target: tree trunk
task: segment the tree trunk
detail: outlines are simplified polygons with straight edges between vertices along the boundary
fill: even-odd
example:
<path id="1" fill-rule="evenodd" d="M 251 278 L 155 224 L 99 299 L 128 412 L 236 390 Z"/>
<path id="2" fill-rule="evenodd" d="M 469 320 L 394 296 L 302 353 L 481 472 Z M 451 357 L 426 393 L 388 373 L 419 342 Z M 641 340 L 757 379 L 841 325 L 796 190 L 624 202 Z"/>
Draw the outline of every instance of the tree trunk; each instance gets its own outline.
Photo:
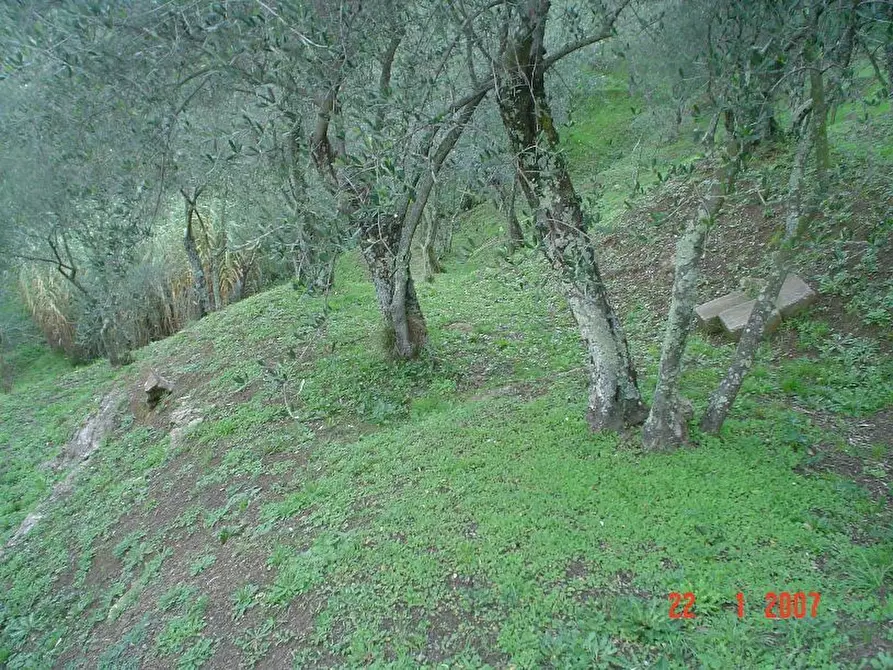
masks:
<path id="1" fill-rule="evenodd" d="M 507 225 L 507 238 L 508 254 L 513 255 L 517 250 L 523 246 L 525 242 L 522 229 L 519 222 L 515 206 L 518 180 L 516 175 L 513 180 L 512 185 L 507 197 L 504 202 L 504 206 Z"/>
<path id="2" fill-rule="evenodd" d="M 193 303 L 197 309 L 199 319 L 204 317 L 208 312 L 208 295 L 204 271 L 202 265 L 198 251 L 193 230 L 193 219 L 195 212 L 196 201 L 199 191 L 195 191 L 193 196 L 189 198 L 184 189 L 183 194 L 186 201 L 186 226 L 184 238 L 184 246 L 193 276 Z"/>
<path id="3" fill-rule="evenodd" d="M 812 141 L 815 147 L 816 163 L 816 174 L 820 189 L 824 191 L 827 185 L 827 173 L 830 167 L 830 157 L 827 133 L 827 109 L 825 100 L 824 83 L 819 61 L 810 68 L 810 92 L 812 103 L 812 128 L 813 134 Z"/>
<path id="4" fill-rule="evenodd" d="M 893 38 L 887 44 L 885 48 L 885 58 L 887 71 L 888 93 L 891 98 L 893 98 Z M 892 105 L 890 109 L 893 109 Z"/>
<path id="5" fill-rule="evenodd" d="M 208 262 L 207 268 L 203 265 L 205 270 L 206 284 L 211 283 L 208 288 L 207 307 L 208 312 L 215 311 L 221 308 L 217 300 L 214 291 L 215 284 L 219 284 L 219 274 L 217 270 L 214 245 L 212 244 L 209 232 L 209 228 L 206 224 L 197 207 L 197 194 L 193 200 L 194 215 L 197 220 L 201 233 L 201 238 L 203 246 Z"/>
<path id="6" fill-rule="evenodd" d="M 709 148 L 713 147 L 715 143 L 715 139 L 721 114 L 718 110 L 713 116 L 707 130 L 701 139 L 702 143 Z"/>
<path id="7" fill-rule="evenodd" d="M 225 193 L 222 201 L 218 224 L 220 233 L 220 240 L 211 254 L 212 290 L 214 301 L 214 310 L 220 310 L 224 305 L 224 298 L 221 287 L 220 270 L 224 265 L 226 260 L 228 249 L 228 237 L 226 231 L 226 210 L 228 195 L 228 189 Z"/>
<path id="8" fill-rule="evenodd" d="M 335 265 L 337 260 L 337 256 L 334 249 L 330 249 L 327 258 L 322 259 L 313 285 L 314 291 L 322 293 L 327 293 L 334 288 L 335 276 Z"/>
<path id="9" fill-rule="evenodd" d="M 519 180 L 531 207 L 536 213 L 537 228 L 544 234 L 544 253 L 557 272 L 586 347 L 589 382 L 588 420 L 593 430 L 618 429 L 643 422 L 648 411 L 642 402 L 626 338 L 619 320 L 608 300 L 606 288 L 596 261 L 595 249 L 585 227 L 579 199 L 575 191 L 563 157 L 544 87 L 543 40 L 549 3 L 545 0 L 532 0 L 527 8 L 516 8 L 517 28 L 509 43 L 498 74 L 498 102 L 501 117 L 516 158 Z"/>
<path id="10" fill-rule="evenodd" d="M 117 325 L 117 320 L 114 315 L 110 316 L 103 314 L 99 337 L 101 346 L 104 354 L 111 366 L 116 368 L 121 366 L 128 365 L 133 361 L 129 344 Z"/>
<path id="11" fill-rule="evenodd" d="M 862 46 L 875 74 L 877 80 L 881 87 L 881 93 L 883 97 L 889 96 L 891 90 L 886 77 L 883 73 L 874 51 L 872 51 L 868 45 L 864 44 Z M 885 47 L 890 50 L 889 56 L 893 56 L 893 46 L 889 46 Z M 888 64 L 893 66 L 893 61 Z"/>
<path id="12" fill-rule="evenodd" d="M 893 3 L 886 3 L 886 19 L 887 23 L 886 30 L 886 43 L 884 48 L 885 64 L 887 71 L 888 93 L 893 100 Z M 891 104 L 891 111 L 893 111 L 893 104 Z"/>
<path id="13" fill-rule="evenodd" d="M 216 312 L 224 307 L 220 282 L 220 276 L 219 269 L 221 265 L 221 256 L 216 252 L 212 256 L 212 261 L 210 266 L 211 276 L 211 291 L 213 299 L 212 309 Z"/>
<path id="14" fill-rule="evenodd" d="M 700 205 L 697 218 L 690 222 L 685 232 L 680 238 L 676 248 L 675 275 L 671 302 L 664 334 L 658 377 L 651 409 L 643 430 L 643 445 L 652 450 L 671 448 L 687 441 L 688 423 L 692 416 L 692 404 L 679 393 L 682 363 L 697 296 L 697 286 L 700 274 L 700 266 L 708 234 L 725 201 L 737 174 L 740 164 L 737 147 L 731 142 L 729 154 L 715 172 L 707 195 Z"/>
<path id="15" fill-rule="evenodd" d="M 398 217 L 399 221 L 397 251 L 393 267 L 393 290 L 391 300 L 391 323 L 394 327 L 395 353 L 403 359 L 415 357 L 427 340 L 427 332 L 415 291 L 410 269 L 412 241 L 443 163 L 455 146 L 480 103 L 489 91 L 484 90 L 476 96 L 464 107 L 447 134 L 442 138 L 430 158 L 430 163 L 416 181 L 411 206 L 407 200 L 402 208 L 403 216 Z"/>
<path id="16" fill-rule="evenodd" d="M 438 259 L 435 246 L 439 220 L 437 212 L 428 212 L 422 251 L 423 255 L 424 275 L 425 282 L 433 282 L 435 274 L 442 272 L 442 268 Z"/>
<path id="17" fill-rule="evenodd" d="M 399 244 L 399 228 L 395 222 L 390 226 L 367 226 L 362 247 L 362 253 L 369 269 L 377 300 L 391 344 L 391 354 L 398 358 L 406 359 L 415 357 L 420 351 L 427 341 L 427 327 L 415 290 L 412 275 L 407 274 L 401 291 L 397 289 L 395 281 L 395 268 L 397 261 L 393 251 Z M 394 307 L 394 296 L 402 292 L 405 296 L 402 307 Z"/>
<path id="18" fill-rule="evenodd" d="M 778 296 L 787 274 L 791 254 L 810 217 L 802 212 L 803 175 L 807 155 L 812 145 L 813 134 L 810 127 L 806 127 L 800 139 L 789 179 L 789 195 L 788 212 L 784 237 L 774 255 L 769 277 L 756 302 L 740 339 L 732 362 L 724 378 L 711 396 L 708 407 L 700 425 L 704 432 L 718 434 L 735 400 L 746 375 L 752 367 L 758 347 L 764 335 L 766 323 L 776 306 Z M 821 121 L 812 116 L 811 123 Z"/>
<path id="19" fill-rule="evenodd" d="M 360 213 L 367 203 L 369 189 L 361 177 L 343 174 L 334 164 L 336 152 L 345 152 L 344 144 L 337 137 L 335 150 L 329 140 L 329 128 L 333 116 L 338 114 L 338 85 L 333 85 L 317 101 L 317 119 L 310 141 L 311 154 L 316 168 L 333 193 L 340 193 L 343 198 L 342 213 L 355 223 L 360 233 L 362 254 L 368 266 L 385 326 L 393 338 L 393 354 L 404 359 L 415 357 L 427 341 L 427 329 L 409 269 L 411 241 L 433 184 L 433 176 L 417 176 L 415 186 L 422 182 L 422 187 L 407 196 L 398 214 L 371 215 Z M 383 69 L 379 84 L 383 99 L 388 95 L 391 66 L 402 33 L 391 39 L 382 64 Z M 330 288 L 334 279 L 334 254 L 324 264 L 323 273 L 312 283 L 318 288 Z M 306 240 L 311 243 L 304 251 L 303 268 L 317 246 L 317 236 L 311 231 Z M 433 169 L 435 175 L 445 155 Z M 379 115 L 377 123 L 383 123 L 384 117 Z M 472 105 L 472 111 L 480 101 Z"/>
<path id="20" fill-rule="evenodd" d="M 248 275 L 251 269 L 252 262 L 248 261 L 240 264 L 237 275 L 236 280 L 233 285 L 229 296 L 228 297 L 228 304 L 232 304 L 240 301 L 243 297 Z"/>
<path id="21" fill-rule="evenodd" d="M 316 169 L 333 181 L 337 181 L 334 166 L 335 151 L 329 139 L 329 127 L 337 106 L 337 96 L 340 86 L 340 82 L 330 86 L 316 101 L 317 109 L 317 117 L 313 132 L 310 139 L 310 152 Z"/>

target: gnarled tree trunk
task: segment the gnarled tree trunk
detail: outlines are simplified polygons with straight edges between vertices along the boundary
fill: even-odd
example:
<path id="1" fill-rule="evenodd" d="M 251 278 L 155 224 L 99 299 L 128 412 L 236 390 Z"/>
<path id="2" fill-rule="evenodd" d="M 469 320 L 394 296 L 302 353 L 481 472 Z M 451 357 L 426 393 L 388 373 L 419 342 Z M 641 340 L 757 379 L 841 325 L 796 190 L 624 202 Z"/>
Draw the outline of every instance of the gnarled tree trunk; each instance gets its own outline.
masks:
<path id="1" fill-rule="evenodd" d="M 731 364 L 725 376 L 711 396 L 708 407 L 700 425 L 703 431 L 714 434 L 719 432 L 736 398 L 745 377 L 752 367 L 758 347 L 763 338 L 768 320 L 776 306 L 778 296 L 788 272 L 791 253 L 811 216 L 803 213 L 802 202 L 804 169 L 807 156 L 814 137 L 810 126 L 815 120 L 814 112 L 809 125 L 804 131 L 799 142 L 789 180 L 789 198 L 785 234 L 773 257 L 772 268 L 766 284 L 759 295 L 738 344 Z"/>
<path id="2" fill-rule="evenodd" d="M 701 202 L 696 219 L 690 222 L 677 244 L 674 282 L 671 303 L 665 328 L 657 383 L 651 408 L 643 429 L 643 444 L 648 449 L 666 449 L 683 443 L 687 440 L 688 422 L 692 416 L 692 406 L 679 392 L 682 362 L 697 297 L 697 285 L 700 274 L 700 265 L 709 231 L 722 207 L 740 165 L 736 144 L 730 144 L 730 154 L 715 172 L 707 195 Z"/>
<path id="3" fill-rule="evenodd" d="M 647 411 L 642 401 L 626 338 L 620 322 L 608 299 L 606 287 L 599 270 L 594 247 L 586 229 L 580 204 L 559 146 L 559 137 L 553 121 L 544 85 L 543 39 L 549 4 L 547 0 L 530 0 L 525 7 L 515 7 L 516 26 L 509 40 L 498 74 L 498 101 L 501 117 L 516 158 L 519 179 L 544 237 L 544 251 L 553 268 L 557 271 L 586 347 L 589 379 L 588 421 L 594 430 L 619 429 L 626 425 L 637 425 L 644 421 Z"/>
<path id="4" fill-rule="evenodd" d="M 416 356 L 427 341 L 427 329 L 423 313 L 417 298 L 411 274 L 407 274 L 403 280 L 403 286 L 398 288 L 395 270 L 398 261 L 394 250 L 398 248 L 401 216 L 393 215 L 362 226 L 363 234 L 361 250 L 368 267 L 385 327 L 393 338 L 392 353 L 399 358 L 411 358 Z M 405 297 L 401 305 L 395 306 L 394 296 L 402 293 Z"/>
<path id="5" fill-rule="evenodd" d="M 437 176 L 449 154 L 455 146 L 480 103 L 488 93 L 484 90 L 472 98 L 459 114 L 447 133 L 442 137 L 433 153 L 428 153 L 430 162 L 416 181 L 411 194 L 413 198 L 411 205 L 407 199 L 402 208 L 403 215 L 399 217 L 398 240 L 393 266 L 393 287 L 391 299 L 391 318 L 395 339 L 394 348 L 397 355 L 402 358 L 415 357 L 427 339 L 427 333 L 418 303 L 410 270 L 412 240 L 423 215 Z"/>

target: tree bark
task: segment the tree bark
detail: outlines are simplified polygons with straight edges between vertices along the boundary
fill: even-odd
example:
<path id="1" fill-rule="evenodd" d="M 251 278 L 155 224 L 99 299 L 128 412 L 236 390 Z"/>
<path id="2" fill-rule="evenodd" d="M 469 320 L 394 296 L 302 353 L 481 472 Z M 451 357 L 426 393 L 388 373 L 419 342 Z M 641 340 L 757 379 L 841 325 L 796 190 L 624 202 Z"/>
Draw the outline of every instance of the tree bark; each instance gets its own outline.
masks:
<path id="1" fill-rule="evenodd" d="M 400 218 L 399 242 L 393 268 L 393 289 L 391 301 L 391 324 L 394 329 L 394 346 L 396 354 L 403 359 L 415 357 L 427 340 L 427 330 L 418 303 L 410 270 L 412 240 L 424 212 L 436 179 L 447 157 L 455 146 L 480 103 L 487 96 L 487 91 L 482 91 L 466 105 L 430 157 L 430 163 L 416 183 L 411 206 L 406 202 L 402 210 L 406 214 Z"/>
<path id="2" fill-rule="evenodd" d="M 862 44 L 863 49 L 871 65 L 877 80 L 881 87 L 881 93 L 883 97 L 887 97 L 890 93 L 890 87 L 888 84 L 887 78 L 883 73 L 875 53 L 867 44 Z M 893 56 L 893 45 L 884 47 L 890 50 L 890 55 Z M 893 67 L 893 61 L 887 64 Z"/>
<path id="3" fill-rule="evenodd" d="M 819 67 L 821 63 L 814 63 L 810 70 L 810 94 L 812 102 L 812 130 L 813 134 L 812 141 L 815 147 L 816 165 L 816 177 L 822 191 L 826 189 L 828 179 L 827 174 L 830 167 L 830 157 L 827 133 L 827 110 L 825 98 L 823 75 Z"/>
<path id="4" fill-rule="evenodd" d="M 393 250 L 399 246 L 399 224 L 395 221 L 389 225 L 375 226 L 367 225 L 363 227 L 366 231 L 361 249 L 365 261 L 369 269 L 379 308 L 391 341 L 391 354 L 398 358 L 411 358 L 417 355 L 427 340 L 427 327 L 417 296 L 411 274 L 407 274 L 402 291 L 397 290 L 395 272 L 397 260 Z M 403 292 L 405 297 L 403 310 L 395 309 L 393 302 L 395 294 Z M 397 324 L 400 324 L 400 334 L 403 338 L 398 345 Z"/>
<path id="5" fill-rule="evenodd" d="M 355 223 L 360 233 L 362 254 L 367 263 L 385 325 L 393 336 L 393 354 L 400 359 L 414 358 L 427 341 L 427 329 L 409 269 L 412 239 L 421 218 L 436 175 L 464 129 L 465 124 L 488 91 L 484 90 L 470 98 L 457 121 L 438 147 L 433 156 L 429 154 L 439 124 L 430 133 L 422 153 L 430 156 L 431 164 L 417 174 L 397 214 L 365 213 L 370 188 L 360 177 L 343 174 L 334 164 L 335 153 L 328 138 L 330 123 L 333 115 L 338 113 L 338 86 L 334 85 L 317 100 L 317 120 L 310 142 L 311 152 L 317 169 L 333 192 L 340 192 L 344 197 L 343 213 Z M 392 64 L 402 36 L 402 31 L 393 36 L 383 57 L 379 85 L 382 101 L 388 97 Z M 323 282 L 330 284 L 334 273 L 334 257 L 323 271 Z M 377 125 L 384 123 L 383 107 L 379 107 Z M 345 152 L 340 142 L 336 142 L 336 151 Z"/>
<path id="6" fill-rule="evenodd" d="M 891 98 L 891 103 L 893 103 L 893 3 L 888 3 L 885 5 L 886 9 L 887 30 L 886 28 L 886 43 L 884 48 L 885 64 L 887 71 L 888 93 Z M 891 111 L 893 111 L 893 104 L 891 104 Z"/>
<path id="7" fill-rule="evenodd" d="M 518 219 L 515 206 L 518 181 L 517 175 L 513 180 L 511 188 L 508 192 L 507 197 L 503 197 L 503 205 L 507 226 L 507 244 L 508 254 L 511 255 L 525 244 L 524 235 Z"/>
<path id="8" fill-rule="evenodd" d="M 224 194 L 222 201 L 218 224 L 220 232 L 220 239 L 216 245 L 214 250 L 211 254 L 212 291 L 214 302 L 214 309 L 219 310 L 223 308 L 224 304 L 224 297 L 221 287 L 220 268 L 224 266 L 228 250 L 228 238 L 226 230 L 226 211 L 228 195 L 228 189 Z"/>
<path id="9" fill-rule="evenodd" d="M 182 193 L 186 202 L 186 227 L 184 237 L 184 246 L 193 276 L 193 303 L 197 308 L 199 320 L 208 313 L 208 295 L 205 276 L 197 247 L 193 230 L 193 219 L 196 208 L 196 201 L 201 189 L 196 189 L 191 198 L 184 189 Z"/>
<path id="10" fill-rule="evenodd" d="M 253 261 L 253 256 L 252 260 L 244 261 L 240 263 L 236 279 L 231 289 L 228 299 L 228 304 L 232 304 L 239 301 L 243 298 L 245 286 Z"/>
<path id="11" fill-rule="evenodd" d="M 786 277 L 792 252 L 810 218 L 802 209 L 803 181 L 806 159 L 812 144 L 813 135 L 810 127 L 806 127 L 799 141 L 789 180 L 789 202 L 784 236 L 773 256 L 772 269 L 751 313 L 750 317 L 737 346 L 732 362 L 725 376 L 711 396 L 700 426 L 705 433 L 718 434 L 736 398 L 745 377 L 752 367 L 758 347 L 764 335 L 766 323 L 776 306 L 779 293 Z"/>
<path id="12" fill-rule="evenodd" d="M 677 244 L 674 282 L 671 302 L 664 334 L 658 377 L 651 409 L 643 429 L 643 443 L 646 449 L 654 450 L 671 448 L 687 442 L 688 422 L 692 416 L 692 405 L 679 392 L 682 362 L 697 297 L 697 286 L 700 275 L 700 266 L 708 234 L 725 201 L 739 169 L 740 161 L 736 144 L 730 143 L 729 153 L 714 173 L 707 195 L 700 204 L 697 217 L 691 221 Z"/>
<path id="13" fill-rule="evenodd" d="M 893 98 L 893 40 L 889 40 L 885 48 L 885 59 L 887 71 L 887 81 L 888 83 L 887 88 L 889 97 Z M 892 105 L 890 109 L 893 109 Z"/>
<path id="14" fill-rule="evenodd" d="M 221 265 L 222 258 L 225 258 L 225 249 L 222 254 L 218 251 L 212 254 L 212 261 L 210 266 L 211 276 L 211 293 L 213 298 L 212 309 L 216 312 L 224 307 L 221 290 L 219 269 Z"/>
<path id="15" fill-rule="evenodd" d="M 329 138 L 329 129 L 332 117 L 335 112 L 337 103 L 337 94 L 341 83 L 335 83 L 317 99 L 317 119 L 310 140 L 310 152 L 316 169 L 322 173 L 326 173 L 329 179 L 336 181 L 334 166 L 335 152 Z"/>
<path id="16" fill-rule="evenodd" d="M 423 255 L 424 275 L 425 282 L 433 282 L 435 275 L 443 271 L 437 256 L 436 249 L 436 239 L 438 230 L 439 218 L 437 212 L 431 212 L 429 207 L 422 251 Z"/>
<path id="17" fill-rule="evenodd" d="M 336 159 L 346 154 L 345 133 L 338 95 L 343 81 L 341 69 L 344 64 L 342 56 L 338 56 L 332 63 L 332 76 L 327 89 L 315 97 L 316 119 L 309 140 L 309 152 L 316 170 L 326 188 L 334 195 L 346 194 L 336 166 Z M 305 219 L 298 244 L 301 252 L 301 259 L 298 265 L 297 278 L 311 292 L 329 292 L 334 285 L 335 269 L 342 232 L 322 229 L 311 220 Z M 306 188 L 299 163 L 300 155 L 300 124 L 296 125 L 289 134 L 289 150 L 293 164 L 290 179 L 297 215 L 299 211 L 299 205 L 306 192 Z M 330 139 L 330 131 L 334 127 L 334 143 Z"/>
<path id="18" fill-rule="evenodd" d="M 497 91 L 500 114 L 514 152 L 522 188 L 531 207 L 536 213 L 537 228 L 543 233 L 545 255 L 557 272 L 586 347 L 589 382 L 588 420 L 593 430 L 618 429 L 644 421 L 647 411 L 642 401 L 626 338 L 620 322 L 608 300 L 606 287 L 597 264 L 595 250 L 585 226 L 579 199 L 574 189 L 560 146 L 544 86 L 545 65 L 543 42 L 549 0 L 529 0 L 524 7 L 516 7 L 514 13 L 517 21 L 497 73 Z"/>

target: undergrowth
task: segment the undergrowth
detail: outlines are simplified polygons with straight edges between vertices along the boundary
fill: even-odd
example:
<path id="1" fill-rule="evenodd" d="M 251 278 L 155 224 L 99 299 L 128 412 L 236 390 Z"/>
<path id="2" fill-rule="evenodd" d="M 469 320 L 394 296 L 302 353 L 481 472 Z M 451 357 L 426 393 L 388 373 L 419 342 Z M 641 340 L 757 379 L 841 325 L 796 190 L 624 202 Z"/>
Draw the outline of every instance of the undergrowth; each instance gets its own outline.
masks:
<path id="1" fill-rule="evenodd" d="M 886 285 L 866 280 L 873 253 L 828 268 L 829 294 L 848 296 L 861 330 L 844 329 L 837 315 L 808 312 L 783 326 L 794 347 L 779 357 L 775 339 L 764 347 L 720 438 L 693 433 L 691 446 L 663 456 L 641 452 L 634 435 L 591 434 L 585 423 L 584 359 L 570 314 L 535 248 L 505 260 L 495 243 L 500 228 L 491 209 L 473 211 L 456 244 L 472 251 L 446 260 L 446 273 L 418 288 L 431 339 L 420 359 L 397 365 L 381 353 L 375 298 L 356 253 L 340 259 L 335 290 L 326 300 L 282 286 L 240 302 L 140 351 L 131 367 L 116 372 L 101 364 L 70 370 L 36 350 L 19 354 L 34 364 L 0 400 L 2 443 L 0 537 L 4 542 L 62 474 L 42 469 L 112 386 L 122 387 L 141 408 L 141 382 L 151 367 L 174 378 L 177 388 L 154 412 L 127 413 L 29 535 L 0 559 L 0 664 L 12 668 L 236 665 L 380 667 L 830 667 L 865 662 L 881 668 L 889 657 L 893 547 L 889 500 L 871 486 L 889 482 L 889 443 L 878 433 L 855 440 L 851 431 L 893 405 L 893 367 L 874 328 L 885 325 Z M 592 171 L 583 154 L 590 146 L 604 182 L 607 221 L 622 208 L 638 160 L 628 143 L 616 147 L 599 138 L 630 123 L 627 100 L 611 91 L 576 124 L 568 146 L 578 172 Z M 683 391 L 702 410 L 734 347 L 696 334 L 687 351 Z M 659 342 L 654 315 L 632 308 L 624 316 L 645 389 L 653 386 Z M 851 239 L 865 240 L 880 264 L 889 248 L 889 220 L 876 208 L 865 213 L 865 232 L 842 238 L 833 216 L 815 239 L 817 255 Z M 767 592 L 821 593 L 815 618 L 766 620 Z M 670 619 L 668 594 L 694 593 L 694 619 Z M 668 162 L 696 154 L 695 146 L 681 141 L 678 146 L 647 148 Z M 187 408 L 199 419 L 175 438 L 170 432 L 173 412 Z M 843 110 L 833 132 L 857 142 L 855 121 Z M 744 617 L 738 616 L 737 593 L 745 599 Z"/>

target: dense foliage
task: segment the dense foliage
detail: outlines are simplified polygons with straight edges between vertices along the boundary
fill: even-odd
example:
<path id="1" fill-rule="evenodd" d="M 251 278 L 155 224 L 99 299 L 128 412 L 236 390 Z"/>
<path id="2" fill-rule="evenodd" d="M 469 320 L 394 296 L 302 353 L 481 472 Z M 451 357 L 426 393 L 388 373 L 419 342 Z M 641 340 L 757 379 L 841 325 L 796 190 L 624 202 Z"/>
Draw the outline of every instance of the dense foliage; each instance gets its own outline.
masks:
<path id="1" fill-rule="evenodd" d="M 357 246 L 373 282 L 390 352 L 399 359 L 415 358 L 427 343 L 427 324 L 410 266 L 415 245 L 426 260 L 428 279 L 439 269 L 438 251 L 449 244 L 449 213 L 468 198 L 468 183 L 493 190 L 507 221 L 509 253 L 526 240 L 515 213 L 523 198 L 535 224 L 529 236 L 553 266 L 581 330 L 589 364 L 589 420 L 594 429 L 639 425 L 647 416 L 624 332 L 605 289 L 587 232 L 593 221 L 591 201 L 584 204 L 568 170 L 560 123 L 573 114 L 565 95 L 554 94 L 552 81 L 582 82 L 593 49 L 603 64 L 621 59 L 629 75 L 631 91 L 644 92 L 650 114 L 671 134 L 689 117 L 700 123 L 706 164 L 718 167 L 702 186 L 713 198 L 692 229 L 694 254 L 677 268 L 678 299 L 670 313 L 661 381 L 645 438 L 659 448 L 684 440 L 685 402 L 676 394 L 679 354 L 684 347 L 702 243 L 739 168 L 755 148 L 791 136 L 815 155 L 817 198 L 827 179 L 827 114 L 848 94 L 852 56 L 861 49 L 883 81 L 879 45 L 884 42 L 886 7 L 832 0 L 741 3 L 505 1 L 411 2 L 213 2 L 101 3 L 68 1 L 7 3 L 4 7 L 0 204 L 5 216 L 0 243 L 25 305 L 49 343 L 79 360 L 103 355 L 115 364 L 128 362 L 133 350 L 266 286 L 289 278 L 308 291 L 330 291 L 337 255 Z M 763 333 L 757 318 L 738 358 L 744 366 Z M 703 427 L 717 431 L 726 410 L 715 407 Z M 737 392 L 725 387 L 714 405 L 729 405 Z M 799 184 L 790 196 L 807 197 Z"/>

